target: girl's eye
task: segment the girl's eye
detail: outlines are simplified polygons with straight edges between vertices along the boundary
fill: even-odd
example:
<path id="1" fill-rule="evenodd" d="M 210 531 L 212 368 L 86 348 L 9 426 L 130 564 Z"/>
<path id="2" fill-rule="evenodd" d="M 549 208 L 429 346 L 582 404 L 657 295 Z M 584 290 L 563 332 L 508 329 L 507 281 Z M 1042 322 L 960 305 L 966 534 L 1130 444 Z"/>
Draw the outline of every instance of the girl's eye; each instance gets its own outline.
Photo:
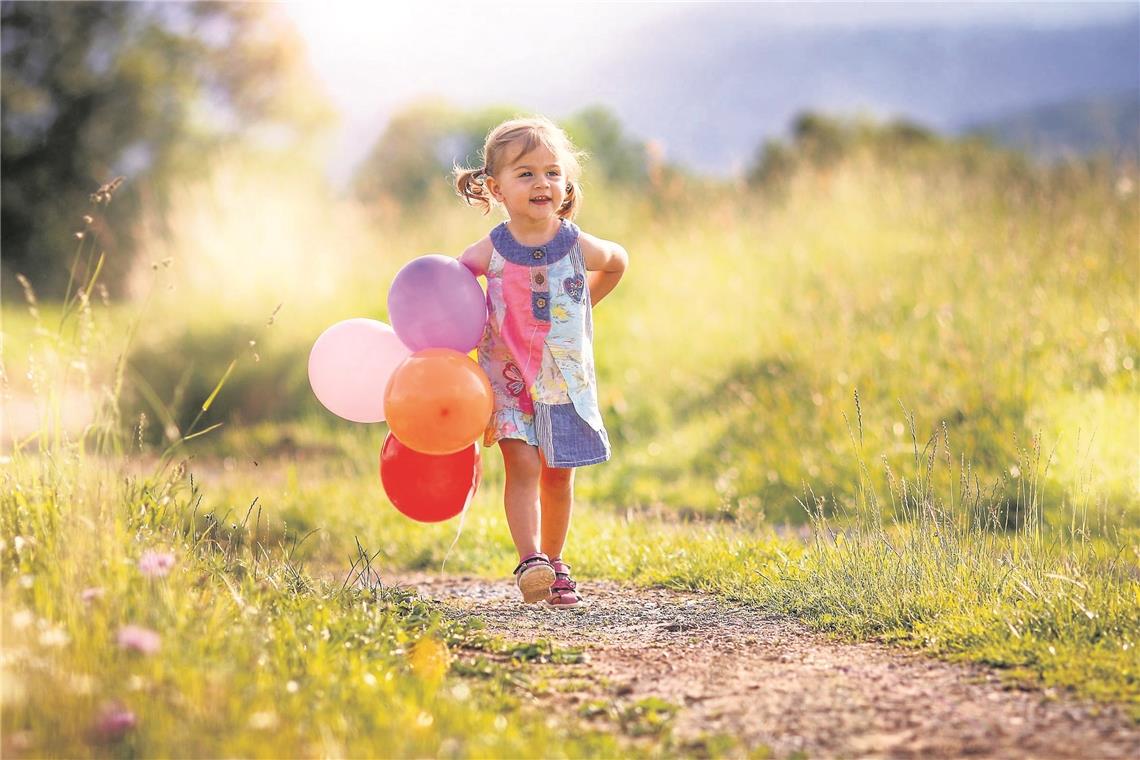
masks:
<path id="1" fill-rule="evenodd" d="M 525 171 L 518 176 L 522 177 L 529 176 L 531 173 L 529 171 Z"/>
<path id="2" fill-rule="evenodd" d="M 551 176 L 560 176 L 560 171 L 558 170 L 552 170 L 548 172 Z"/>

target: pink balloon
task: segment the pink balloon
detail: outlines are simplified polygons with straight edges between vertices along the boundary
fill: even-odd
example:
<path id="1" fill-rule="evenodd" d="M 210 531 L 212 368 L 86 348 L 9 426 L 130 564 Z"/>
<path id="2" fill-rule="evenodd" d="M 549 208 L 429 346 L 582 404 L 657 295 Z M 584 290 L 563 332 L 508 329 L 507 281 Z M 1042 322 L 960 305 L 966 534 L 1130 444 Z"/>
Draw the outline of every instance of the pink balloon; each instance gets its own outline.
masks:
<path id="1" fill-rule="evenodd" d="M 485 295 L 475 276 L 459 260 L 440 254 L 430 254 L 413 259 L 398 272 L 390 288 L 388 298 L 389 317 L 398 336 L 413 351 L 429 348 L 449 348 L 467 354 L 476 346 L 483 335 L 487 319 L 487 309 Z"/>
<path id="2" fill-rule="evenodd" d="M 412 353 L 400 340 L 392 328 L 383 322 L 364 318 L 354 318 L 339 322 L 326 329 L 317 339 L 310 353 L 308 368 L 310 384 L 319 401 L 331 412 L 350 421 L 369 423 L 385 421 L 383 401 L 385 387 L 396 368 Z"/>

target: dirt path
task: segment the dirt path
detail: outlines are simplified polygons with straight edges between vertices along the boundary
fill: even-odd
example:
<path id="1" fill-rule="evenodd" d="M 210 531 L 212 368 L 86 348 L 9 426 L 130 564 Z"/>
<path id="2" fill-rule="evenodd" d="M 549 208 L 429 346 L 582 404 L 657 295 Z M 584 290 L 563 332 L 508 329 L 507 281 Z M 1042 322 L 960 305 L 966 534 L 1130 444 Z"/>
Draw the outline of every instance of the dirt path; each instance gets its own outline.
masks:
<path id="1" fill-rule="evenodd" d="M 549 610 L 544 605 L 523 606 L 509 582 L 416 573 L 384 579 L 439 601 L 450 615 L 482 617 L 490 630 L 516 642 L 546 637 L 561 645 L 583 648 L 589 656 L 585 665 L 567 666 L 565 683 L 542 697 L 562 702 L 569 714 L 589 713 L 599 699 L 626 705 L 654 696 L 679 706 L 672 729 L 681 746 L 722 733 L 740 741 L 730 755 L 767 747 L 779 758 L 799 751 L 813 757 L 964 757 L 1140 757 L 1140 728 L 1119 709 L 1068 700 L 1045 691 L 1011 689 L 985 668 L 950 664 L 878 645 L 836 643 L 789 620 L 744 607 L 726 605 L 707 596 L 627 587 L 607 582 L 589 583 L 590 608 L 580 612 Z"/>

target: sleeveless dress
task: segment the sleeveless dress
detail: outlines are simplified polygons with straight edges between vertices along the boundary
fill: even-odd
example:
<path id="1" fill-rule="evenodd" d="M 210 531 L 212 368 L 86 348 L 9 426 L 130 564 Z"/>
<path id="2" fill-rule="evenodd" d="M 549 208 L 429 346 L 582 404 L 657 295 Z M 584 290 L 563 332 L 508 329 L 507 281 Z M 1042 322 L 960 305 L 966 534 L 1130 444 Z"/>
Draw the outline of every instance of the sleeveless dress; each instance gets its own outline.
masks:
<path id="1" fill-rule="evenodd" d="M 599 409 L 594 368 L 592 311 L 577 226 L 563 219 L 556 235 L 544 245 L 530 246 L 518 243 L 503 222 L 489 233 L 494 249 L 486 272 L 488 323 L 478 349 L 478 362 L 490 380 L 494 398 L 494 410 L 483 439 L 487 447 L 505 438 L 523 440 L 541 450 L 547 466 L 565 468 L 594 464 L 609 460 L 611 449 Z"/>

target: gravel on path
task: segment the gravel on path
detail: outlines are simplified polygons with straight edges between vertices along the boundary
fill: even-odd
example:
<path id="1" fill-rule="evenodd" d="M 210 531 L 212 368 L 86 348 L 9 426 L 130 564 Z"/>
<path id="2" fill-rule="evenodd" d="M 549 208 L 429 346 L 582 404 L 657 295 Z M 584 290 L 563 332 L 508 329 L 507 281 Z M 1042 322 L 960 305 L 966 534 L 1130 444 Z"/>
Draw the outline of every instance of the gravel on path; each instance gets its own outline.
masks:
<path id="1" fill-rule="evenodd" d="M 585 679 L 575 670 L 572 688 L 553 691 L 548 695 L 571 711 L 599 699 L 633 702 L 654 696 L 680 707 L 673 720 L 673 734 L 683 743 L 718 734 L 733 736 L 743 750 L 767 746 L 778 757 L 801 751 L 812 757 L 1055 757 L 1140 758 L 1140 727 L 1117 706 L 1078 701 L 1050 690 L 1022 689 L 1004 682 L 995 672 L 981 666 L 949 663 L 874 643 L 843 643 L 810 631 L 798 623 L 753 607 L 729 604 L 709 596 L 597 581 L 582 589 L 590 604 L 583 610 L 553 610 L 544 605 L 524 605 L 510 581 L 421 573 L 386 576 L 383 583 L 409 588 L 440 603 L 448 616 L 479 616 L 490 631 L 515 642 L 546 638 L 562 646 L 582 648 L 588 655 Z"/>

